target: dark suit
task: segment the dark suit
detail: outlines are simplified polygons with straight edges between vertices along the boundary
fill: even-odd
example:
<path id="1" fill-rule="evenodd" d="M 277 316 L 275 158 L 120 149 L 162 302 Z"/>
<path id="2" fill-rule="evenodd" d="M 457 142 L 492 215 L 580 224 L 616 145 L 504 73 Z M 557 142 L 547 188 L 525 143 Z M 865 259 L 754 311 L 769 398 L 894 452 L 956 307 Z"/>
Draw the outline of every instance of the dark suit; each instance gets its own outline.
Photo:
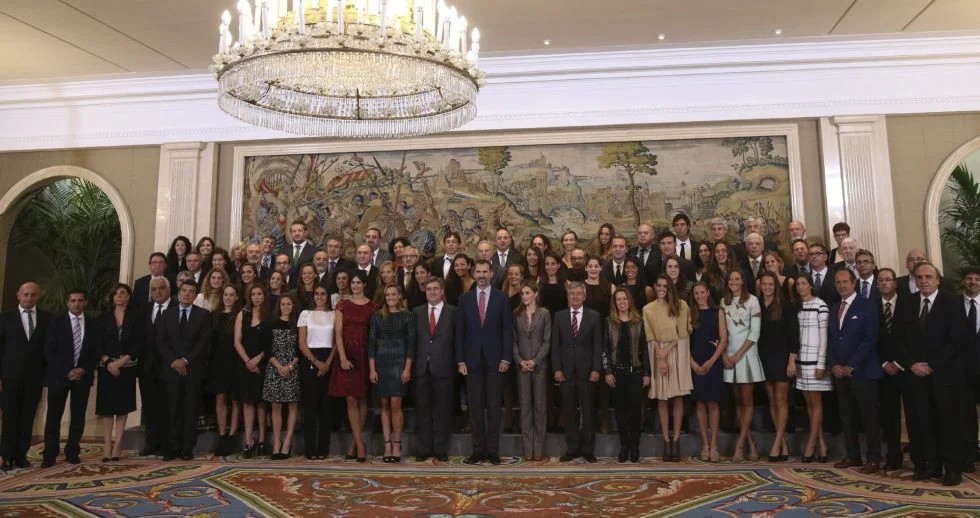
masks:
<path id="1" fill-rule="evenodd" d="M 790 277 L 794 277 L 802 273 L 810 273 L 810 266 L 807 264 L 804 268 L 796 264 L 789 264 L 783 268 L 783 275 Z"/>
<path id="2" fill-rule="evenodd" d="M 496 287 L 500 287 L 502 282 L 506 278 L 507 270 L 511 264 L 518 264 L 523 265 L 525 261 L 521 254 L 514 249 L 510 249 L 507 253 L 506 263 L 503 265 L 500 264 L 500 259 L 499 250 L 495 250 L 491 258 L 491 270 L 493 273 L 491 280 L 491 284 Z"/>
<path id="3" fill-rule="evenodd" d="M 964 329 L 965 344 L 964 353 L 966 357 L 964 362 L 967 372 L 967 376 L 962 400 L 965 423 L 965 432 L 964 455 L 968 464 L 978 461 L 978 414 L 977 409 L 980 404 L 980 333 L 976 332 L 975 322 L 969 319 L 968 303 L 963 303 L 964 313 L 967 317 Z M 965 294 L 958 299 L 965 300 Z M 980 313 L 979 306 L 976 313 Z"/>
<path id="4" fill-rule="evenodd" d="M 142 421 L 145 432 L 145 448 L 149 451 L 160 450 L 168 444 L 169 412 L 166 390 L 161 373 L 162 360 L 157 345 L 157 328 L 154 321 L 157 310 L 156 303 L 152 303 L 142 317 L 145 330 L 143 346 L 138 353 L 139 360 L 138 369 L 138 378 L 142 411 Z M 177 304 L 176 300 L 170 299 L 168 308 L 172 308 Z M 164 310 L 158 318 L 161 323 Z"/>
<path id="5" fill-rule="evenodd" d="M 964 321 L 961 301 L 939 289 L 924 321 L 920 321 L 923 296 L 909 296 L 903 300 L 895 319 L 902 363 L 908 375 L 910 397 L 905 406 L 909 425 L 908 434 L 911 445 L 911 455 L 917 469 L 939 471 L 944 467 L 955 474 L 960 471 L 963 458 L 960 399 L 966 371 L 963 350 L 965 342 L 963 338 Z M 927 376 L 918 376 L 911 372 L 911 365 L 921 362 L 927 363 L 933 372 Z"/>
<path id="6" fill-rule="evenodd" d="M 330 260 L 328 260 L 328 269 L 320 281 L 320 286 L 322 286 L 331 294 L 336 292 L 335 280 L 338 271 L 349 271 L 357 266 L 355 262 L 342 257 L 339 258 L 332 261 L 335 261 L 333 271 L 330 270 Z"/>
<path id="7" fill-rule="evenodd" d="M 307 263 L 312 263 L 316 250 L 315 246 L 311 242 L 306 241 L 301 249 L 298 258 L 294 259 L 295 243 L 291 242 L 281 248 L 278 253 L 288 255 L 291 261 L 290 271 L 291 277 L 297 277 L 300 266 Z"/>
<path id="8" fill-rule="evenodd" d="M 153 304 L 150 298 L 150 282 L 152 279 L 152 275 L 146 275 L 134 281 L 132 298 L 136 309 L 145 314 Z M 175 285 L 175 279 L 167 279 L 172 289 Z"/>
<path id="9" fill-rule="evenodd" d="M 887 447 L 887 463 L 893 466 L 900 465 L 903 457 L 901 446 L 901 407 L 903 398 L 908 400 L 909 396 L 904 390 L 910 365 L 903 359 L 899 346 L 898 326 L 894 324 L 894 318 L 907 302 L 896 296 L 889 309 L 893 317 L 891 326 L 887 326 L 884 314 L 885 307 L 880 295 L 869 300 L 876 303 L 876 309 L 882 317 L 880 321 L 877 351 L 881 362 L 894 362 L 905 370 L 893 375 L 884 374 L 879 383 L 879 402 L 881 426 L 884 440 Z"/>
<path id="10" fill-rule="evenodd" d="M 602 271 L 602 275 L 611 283 L 618 286 L 626 282 L 625 265 L 625 260 L 622 264 L 622 272 L 617 276 L 614 267 L 614 263 L 612 259 L 610 259 L 603 264 Z M 640 282 L 646 282 L 645 275 L 644 273 L 643 278 Z"/>
<path id="11" fill-rule="evenodd" d="M 211 319 L 209 311 L 192 305 L 186 323 L 180 324 L 181 305 L 177 303 L 170 306 L 156 325 L 157 348 L 160 354 L 160 374 L 165 386 L 170 416 L 170 452 L 181 451 L 186 455 L 192 455 L 196 440 L 197 408 L 200 398 L 201 386 L 206 370 L 206 366 L 211 336 Z M 176 359 L 187 359 L 187 376 L 181 376 L 171 366 Z"/>
<path id="12" fill-rule="evenodd" d="M 847 450 L 847 458 L 858 462 L 862 459 L 855 417 L 859 414 L 863 422 L 868 446 L 867 460 L 876 464 L 880 461 L 880 451 L 881 435 L 878 406 L 878 382 L 883 374 L 877 351 L 879 316 L 876 304 L 855 294 L 853 300 L 847 307 L 842 321 L 837 319 L 842 301 L 830 307 L 830 320 L 828 327 L 827 367 L 841 366 L 853 369 L 851 376 L 833 377 L 840 407 L 840 414 Z"/>
<path id="13" fill-rule="evenodd" d="M 95 350 L 99 348 L 100 330 L 97 320 L 93 318 L 82 317 L 82 326 L 83 334 L 81 348 L 76 362 L 74 350 L 74 316 L 62 315 L 53 319 L 45 340 L 44 349 L 47 365 L 45 371 L 44 383 L 47 388 L 47 408 L 44 432 L 44 443 L 43 458 L 53 460 L 58 456 L 60 448 L 59 444 L 61 423 L 66 403 L 70 396 L 70 410 L 71 414 L 68 437 L 64 450 L 66 458 L 78 457 L 80 450 L 80 442 L 84 430 L 86 410 L 90 391 L 93 383 L 96 364 Z M 68 373 L 77 367 L 85 370 L 81 378 L 73 381 L 68 379 Z"/>
<path id="14" fill-rule="evenodd" d="M 444 273 L 444 268 L 447 262 L 446 259 L 447 257 L 444 253 L 433 258 L 429 264 L 429 269 L 432 275 L 436 277 L 445 279 L 447 277 Z M 450 264 L 449 272 L 452 272 L 452 265 Z"/>
<path id="15" fill-rule="evenodd" d="M 456 372 L 456 365 L 454 359 L 454 340 L 456 332 L 457 308 L 444 303 L 437 321 L 435 334 L 431 334 L 429 321 L 430 305 L 426 303 L 413 309 L 416 323 L 416 353 L 413 363 L 413 375 L 415 379 L 417 436 L 421 453 L 439 456 L 448 454 L 451 432 L 453 396 L 453 382 Z"/>
<path id="16" fill-rule="evenodd" d="M 391 255 L 389 251 L 383 248 L 378 248 L 376 256 L 373 257 L 372 264 L 375 268 L 379 266 L 386 261 L 393 261 L 393 257 Z"/>
<path id="17" fill-rule="evenodd" d="M 836 289 L 834 276 L 836 269 L 828 266 L 825 274 L 822 274 L 820 289 L 817 290 L 814 285 L 815 295 L 826 303 L 828 307 L 832 306 L 840 301 L 840 297 Z M 811 269 L 811 275 L 815 275 L 812 271 Z M 814 284 L 816 284 L 816 280 L 814 278 Z"/>
<path id="18" fill-rule="evenodd" d="M 28 339 L 21 318 L 20 307 L 0 314 L 0 378 L 3 386 L 2 399 L 3 416 L 0 443 L 0 453 L 6 462 L 24 458 L 30 446 L 34 419 L 41 394 L 45 366 L 44 345 L 48 328 L 53 317 L 50 313 L 34 308 L 36 323 L 33 335 Z"/>
<path id="19" fill-rule="evenodd" d="M 501 406 L 501 388 L 503 376 L 499 371 L 501 361 L 513 363 L 513 340 L 514 320 L 509 299 L 503 292 L 491 286 L 488 289 L 484 322 L 481 324 L 478 299 L 479 289 L 475 283 L 472 290 L 460 296 L 455 333 L 455 358 L 457 363 L 465 363 L 467 370 L 466 385 L 473 439 L 473 454 L 496 455 L 499 449 Z"/>
<path id="20" fill-rule="evenodd" d="M 873 274 L 868 284 L 868 294 L 867 299 L 878 304 L 880 307 L 881 299 L 881 295 L 878 287 L 877 276 Z M 858 276 L 856 286 L 856 291 L 859 297 L 862 296 L 863 286 L 865 281 Z"/>
<path id="21" fill-rule="evenodd" d="M 565 428 L 567 452 L 574 455 L 592 455 L 594 451 L 595 437 L 593 404 L 595 384 L 589 378 L 592 372 L 599 372 L 601 368 L 601 356 L 603 345 L 603 326 L 598 312 L 583 306 L 579 315 L 580 319 L 578 335 L 573 335 L 571 324 L 572 308 L 561 310 L 556 313 L 552 327 L 550 357 L 552 369 L 556 372 L 561 371 L 565 377 L 560 387 L 563 419 Z M 579 406 L 581 410 L 581 418 L 578 412 Z"/>

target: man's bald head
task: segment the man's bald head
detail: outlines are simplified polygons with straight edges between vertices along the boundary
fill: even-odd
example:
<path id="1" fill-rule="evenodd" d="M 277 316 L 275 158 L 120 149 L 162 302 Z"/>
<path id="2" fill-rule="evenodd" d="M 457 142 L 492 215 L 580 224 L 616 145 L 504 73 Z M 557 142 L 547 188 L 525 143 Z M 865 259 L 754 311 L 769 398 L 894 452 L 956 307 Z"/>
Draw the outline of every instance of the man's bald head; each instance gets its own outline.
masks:
<path id="1" fill-rule="evenodd" d="M 40 295 L 40 286 L 34 282 L 26 282 L 19 287 L 17 294 L 18 301 L 21 307 L 25 309 L 33 309 L 36 305 Z"/>

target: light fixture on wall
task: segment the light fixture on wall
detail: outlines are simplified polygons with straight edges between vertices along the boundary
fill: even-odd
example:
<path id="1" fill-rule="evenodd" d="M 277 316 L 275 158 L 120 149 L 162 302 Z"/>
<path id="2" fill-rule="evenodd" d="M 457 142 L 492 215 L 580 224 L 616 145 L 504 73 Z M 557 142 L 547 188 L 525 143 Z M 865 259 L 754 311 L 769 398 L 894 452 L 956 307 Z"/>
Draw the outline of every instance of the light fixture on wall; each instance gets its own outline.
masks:
<path id="1" fill-rule="evenodd" d="M 230 11 L 225 11 L 220 19 L 218 52 L 210 69 L 218 81 L 220 109 L 250 124 L 302 135 L 353 138 L 387 138 L 413 136 L 447 131 L 471 121 L 476 115 L 475 99 L 485 77 L 478 67 L 481 35 L 476 27 L 469 31 L 467 19 L 441 0 L 291 0 L 256 0 L 254 8 L 248 0 L 238 1 L 238 41 L 233 43 Z"/>

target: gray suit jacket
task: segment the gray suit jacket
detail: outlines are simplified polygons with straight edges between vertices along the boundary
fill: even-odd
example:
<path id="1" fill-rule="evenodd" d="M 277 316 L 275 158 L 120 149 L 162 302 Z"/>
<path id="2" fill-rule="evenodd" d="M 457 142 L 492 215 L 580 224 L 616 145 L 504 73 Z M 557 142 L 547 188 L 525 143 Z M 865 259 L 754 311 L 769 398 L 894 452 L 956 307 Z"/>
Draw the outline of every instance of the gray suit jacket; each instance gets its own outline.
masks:
<path id="1" fill-rule="evenodd" d="M 553 371 L 562 371 L 566 379 L 576 378 L 587 379 L 592 371 L 601 372 L 601 354 L 604 342 L 603 327 L 600 316 L 596 311 L 583 306 L 578 337 L 573 337 L 571 327 L 571 309 L 564 309 L 556 313 L 554 319 L 550 353 Z"/>
<path id="2" fill-rule="evenodd" d="M 551 330 L 552 320 L 550 312 L 546 309 L 539 307 L 533 315 L 530 330 L 528 328 L 525 314 L 515 317 L 514 349 L 514 359 L 517 364 L 526 360 L 533 360 L 537 368 L 545 367 L 551 343 Z M 519 365 L 514 366 L 519 369 Z"/>
<path id="3" fill-rule="evenodd" d="M 420 376 L 425 373 L 427 365 L 433 376 L 441 378 L 451 378 L 456 371 L 456 363 L 454 357 L 454 347 L 455 329 L 457 317 L 457 307 L 448 304 L 444 304 L 436 326 L 436 333 L 432 336 L 429 325 L 429 304 L 425 303 L 414 308 L 416 324 L 416 355 L 413 362 L 413 376 Z"/>

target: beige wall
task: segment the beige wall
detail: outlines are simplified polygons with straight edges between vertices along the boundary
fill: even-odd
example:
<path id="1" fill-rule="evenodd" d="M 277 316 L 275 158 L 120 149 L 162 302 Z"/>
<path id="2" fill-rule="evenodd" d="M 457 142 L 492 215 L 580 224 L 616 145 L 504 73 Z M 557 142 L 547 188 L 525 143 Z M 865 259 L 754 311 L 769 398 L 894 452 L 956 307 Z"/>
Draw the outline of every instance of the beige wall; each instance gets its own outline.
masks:
<path id="1" fill-rule="evenodd" d="M 824 204 L 819 147 L 818 126 L 817 120 L 801 120 L 796 122 L 799 128 L 800 150 L 804 192 L 807 193 L 805 201 L 805 220 L 808 224 L 809 233 L 816 236 L 828 235 L 824 227 Z M 267 142 L 249 142 L 224 144 L 220 146 L 219 153 L 218 191 L 216 212 L 215 237 L 219 246 L 226 246 L 231 224 L 229 218 L 231 203 L 234 151 L 238 145 L 249 146 L 266 143 L 270 145 L 273 141 Z M 712 126 L 743 125 L 749 123 L 783 123 L 787 121 L 751 121 L 749 122 L 714 123 L 700 123 L 696 126 Z M 694 125 L 665 125 L 662 127 L 681 127 Z"/>
<path id="2" fill-rule="evenodd" d="M 899 253 L 903 259 L 909 248 L 925 248 L 925 206 L 927 193 L 938 169 L 951 153 L 968 141 L 980 135 L 980 113 L 900 116 L 890 116 L 886 118 L 892 175 Z M 904 264 L 894 265 L 904 275 Z"/>
<path id="3" fill-rule="evenodd" d="M 159 146 L 8 153 L 0 154 L 0 194 L 6 193 L 14 184 L 32 173 L 51 166 L 68 165 L 89 169 L 103 177 L 119 191 L 128 206 L 133 221 L 135 238 L 134 277 L 148 273 L 147 259 L 153 248 L 156 210 L 157 182 L 160 155 Z M 4 231 L 0 237 L 0 251 L 5 255 L 9 232 Z M 3 218 L 8 225 L 10 218 Z"/>

